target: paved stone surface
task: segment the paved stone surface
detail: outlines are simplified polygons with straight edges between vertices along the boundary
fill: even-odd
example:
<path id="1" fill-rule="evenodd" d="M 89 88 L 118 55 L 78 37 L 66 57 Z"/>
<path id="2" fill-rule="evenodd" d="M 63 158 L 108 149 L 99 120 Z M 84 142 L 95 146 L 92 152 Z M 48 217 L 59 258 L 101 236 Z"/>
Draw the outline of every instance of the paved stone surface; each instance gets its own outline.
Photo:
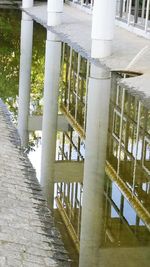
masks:
<path id="1" fill-rule="evenodd" d="M 28 14 L 32 16 L 34 20 L 53 32 L 59 35 L 59 36 L 62 41 L 67 43 L 71 46 L 84 57 L 88 59 L 92 62 L 101 66 L 104 68 L 108 68 L 111 70 L 123 70 L 128 69 L 128 70 L 142 73 L 143 75 L 129 79 L 125 79 L 123 82 L 127 87 L 133 90 L 138 90 L 141 94 L 142 98 L 148 98 L 150 103 L 150 92 L 149 88 L 150 80 L 150 41 L 144 38 L 126 30 L 118 26 L 115 27 L 115 34 L 113 42 L 113 52 L 111 56 L 104 59 L 96 60 L 91 57 L 91 27 L 92 19 L 91 15 L 84 12 L 80 10 L 64 4 L 64 11 L 61 25 L 54 27 L 47 27 L 47 13 L 46 4 L 37 4 L 33 7 L 25 10 Z"/>
<path id="2" fill-rule="evenodd" d="M 0 267 L 38 267 L 51 266 L 49 267 L 57 266 L 61 267 L 70 266 L 67 253 L 64 248 L 59 234 L 54 225 L 53 218 L 49 210 L 46 205 L 46 201 L 43 197 L 41 189 L 35 175 L 35 172 L 25 153 L 20 148 L 20 140 L 15 128 L 10 121 L 10 117 L 5 106 L 0 99 Z"/>

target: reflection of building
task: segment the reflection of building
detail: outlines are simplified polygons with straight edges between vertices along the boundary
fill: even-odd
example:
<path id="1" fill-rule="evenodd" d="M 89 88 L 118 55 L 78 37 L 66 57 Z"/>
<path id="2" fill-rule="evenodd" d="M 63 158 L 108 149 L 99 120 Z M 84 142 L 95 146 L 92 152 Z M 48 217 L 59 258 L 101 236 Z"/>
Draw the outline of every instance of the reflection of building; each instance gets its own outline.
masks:
<path id="1" fill-rule="evenodd" d="M 53 208 L 53 198 L 55 193 L 58 208 L 78 251 L 80 250 L 80 267 L 97 266 L 101 263 L 98 258 L 102 256 L 102 247 L 122 247 L 129 246 L 126 256 L 131 255 L 130 247 L 135 247 L 149 245 L 148 229 L 150 229 L 149 198 L 149 176 L 150 172 L 149 159 L 149 110 L 142 95 L 135 92 L 137 88 L 148 94 L 149 75 L 148 71 L 150 59 L 147 40 L 136 36 L 116 26 L 114 42 L 113 47 L 113 28 L 115 17 L 115 10 L 117 10 L 117 24 L 132 31 L 149 38 L 149 1 L 137 1 L 118 1 L 101 1 L 80 1 L 83 7 L 93 7 L 92 41 L 88 38 L 91 31 L 90 20 L 87 14 L 81 13 L 78 16 L 74 7 L 65 6 L 63 25 L 61 24 L 62 14 L 62 1 L 48 0 L 48 19 L 46 26 L 47 30 L 44 97 L 43 132 L 42 167 L 41 178 L 44 191 L 47 196 L 49 204 Z M 26 11 L 28 15 L 23 16 L 25 24 L 31 17 L 45 25 L 45 16 L 39 14 L 41 8 L 45 13 L 45 6 L 32 6 L 32 1 L 28 1 L 31 5 Z M 57 109 L 67 121 L 67 125 L 63 122 L 59 130 L 56 150 L 57 122 Z M 109 250 L 103 266 L 107 267 L 107 257 L 111 255 Z M 77 30 L 86 34 L 79 38 Z M 138 256 L 134 265 L 141 264 Z M 72 1 L 72 6 L 79 4 L 79 1 Z M 30 73 L 22 66 L 29 79 Z M 147 265 L 146 258 L 143 262 L 143 266 Z M 57 177 L 58 171 L 62 176 Z M 58 96 L 58 83 L 60 91 Z M 28 103 L 24 103 L 27 109 Z M 28 120 L 26 116 L 25 120 L 26 124 Z M 139 67 L 138 59 L 141 63 Z M 132 93 L 128 91 L 134 89 Z"/>
<path id="2" fill-rule="evenodd" d="M 104 231 L 105 237 L 103 243 L 104 241 L 104 246 L 120 246 L 122 247 L 127 246 L 131 247 L 142 245 L 140 246 L 145 245 L 144 246 L 149 244 L 148 231 L 143 222 L 137 215 L 135 211 L 130 205 L 126 198 L 124 197 L 116 186 L 114 182 L 113 184 L 109 179 L 110 178 L 106 178 L 106 190 L 104 194 L 107 200 L 105 203 L 104 208 L 106 214 L 104 217 L 104 225 L 105 229 Z"/>
<path id="3" fill-rule="evenodd" d="M 87 97 L 89 70 L 89 62 L 73 50 L 67 45 L 63 43 L 63 53 L 62 62 L 60 90 L 61 90 L 61 104 L 60 108 L 62 112 L 69 116 L 70 119 L 74 126 L 76 125 L 76 131 L 79 131 L 81 136 L 84 129 L 85 132 L 86 126 L 86 115 L 87 101 Z"/>
<path id="4" fill-rule="evenodd" d="M 117 85 L 116 80 L 116 74 L 113 75 L 112 89 L 112 93 L 110 105 L 111 123 L 109 123 L 109 135 L 108 152 L 108 156 L 107 160 L 113 167 L 116 172 L 116 174 L 120 176 L 124 183 L 129 189 L 136 197 L 144 207 L 145 209 L 149 211 L 149 146 L 148 142 L 149 138 L 149 109 L 145 107 L 139 99 L 139 97 L 131 94 L 121 86 Z"/>
<path id="5" fill-rule="evenodd" d="M 148 158 L 149 148 L 146 149 L 146 142 L 148 139 L 149 116 L 148 115 L 149 110 L 140 102 L 139 97 L 130 93 L 117 83 L 117 80 L 122 77 L 123 73 L 114 73 L 112 75 L 112 85 L 110 102 L 109 117 L 108 139 L 107 144 L 107 159 L 106 172 L 113 181 L 114 178 L 119 187 L 119 184 L 116 180 L 117 175 L 121 177 L 121 179 L 124 183 L 123 191 L 127 198 L 128 194 L 126 195 L 126 188 L 128 188 L 131 194 L 133 194 L 137 200 L 135 209 L 138 214 L 138 203 L 143 207 L 143 212 L 149 211 L 149 172 L 148 168 L 149 164 L 149 156 Z M 81 153 L 85 148 L 80 146 L 81 140 L 80 136 L 84 139 L 85 132 L 77 130 L 83 125 L 79 125 L 77 129 L 74 124 L 75 115 L 72 114 L 72 121 L 70 118 L 70 113 L 68 117 L 66 111 L 65 113 L 69 122 L 74 127 L 78 134 L 71 130 L 69 133 L 64 133 L 61 139 L 60 152 L 65 160 L 82 160 L 85 153 Z M 63 94 L 67 97 L 62 100 L 62 105 L 67 102 L 68 97 L 67 88 Z M 116 176 L 114 177 L 109 174 L 109 168 L 110 164 Z M 67 137 L 69 146 L 65 141 Z M 125 74 L 131 76 L 136 74 Z M 63 107 L 61 111 L 64 111 Z M 118 209 L 120 209 L 119 205 Z"/>

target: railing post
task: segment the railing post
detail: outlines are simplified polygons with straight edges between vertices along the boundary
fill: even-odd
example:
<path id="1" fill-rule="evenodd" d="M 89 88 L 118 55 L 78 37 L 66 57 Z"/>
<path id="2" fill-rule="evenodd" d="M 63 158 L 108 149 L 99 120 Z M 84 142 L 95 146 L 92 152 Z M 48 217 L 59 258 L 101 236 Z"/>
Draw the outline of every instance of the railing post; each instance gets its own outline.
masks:
<path id="1" fill-rule="evenodd" d="M 147 32 L 148 25 L 148 21 L 150 9 L 150 0 L 147 0 L 146 14 L 145 25 L 145 32 Z"/>
<path id="2" fill-rule="evenodd" d="M 132 0 L 129 0 L 128 14 L 127 23 L 129 27 L 130 21 L 131 12 L 132 6 Z"/>
<path id="3" fill-rule="evenodd" d="M 120 15 L 119 13 L 121 19 L 123 15 L 123 12 L 124 0 L 120 0 L 120 4 L 119 11 Z"/>
<path id="4" fill-rule="evenodd" d="M 135 3 L 134 17 L 134 23 L 136 24 L 138 21 L 139 5 L 139 0 L 136 0 Z"/>
<path id="5" fill-rule="evenodd" d="M 145 4 L 146 0 L 143 0 L 142 5 L 142 17 L 141 15 L 142 20 L 144 20 L 145 12 Z"/>

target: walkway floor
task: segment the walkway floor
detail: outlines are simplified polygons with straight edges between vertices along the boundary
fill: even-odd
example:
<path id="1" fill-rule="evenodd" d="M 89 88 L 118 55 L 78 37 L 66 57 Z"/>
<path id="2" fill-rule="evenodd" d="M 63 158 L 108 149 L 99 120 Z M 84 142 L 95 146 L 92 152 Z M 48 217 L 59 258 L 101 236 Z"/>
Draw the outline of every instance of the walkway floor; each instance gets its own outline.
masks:
<path id="1" fill-rule="evenodd" d="M 49 267 L 57 266 L 61 267 L 70 266 L 67 253 L 64 248 L 59 234 L 54 225 L 53 218 L 49 210 L 46 205 L 46 202 L 42 195 L 41 189 L 36 178 L 35 173 L 25 153 L 20 148 L 20 141 L 16 130 L 11 122 L 6 108 L 0 99 L 0 267 L 38 267 L 51 266 Z"/>
<path id="2" fill-rule="evenodd" d="M 115 30 L 115 34 L 113 42 L 113 52 L 111 56 L 97 61 L 101 66 L 109 68 L 112 70 L 122 70 L 129 69 L 129 70 L 143 73 L 144 75 L 130 79 L 126 79 L 125 83 L 129 87 L 141 91 L 142 95 L 150 98 L 150 92 L 149 88 L 150 80 L 150 41 L 146 39 L 124 29 L 116 25 Z M 91 26 L 92 16 L 78 9 L 72 7 L 68 5 L 64 5 L 64 11 L 63 15 L 62 24 L 58 26 L 54 27 L 47 27 L 47 4 L 36 4 L 35 6 L 29 9 L 26 9 L 26 12 L 33 17 L 33 19 L 60 36 L 60 39 L 64 42 L 66 42 L 70 45 L 78 52 L 85 57 L 90 59 L 90 61 L 96 62 L 91 57 Z"/>

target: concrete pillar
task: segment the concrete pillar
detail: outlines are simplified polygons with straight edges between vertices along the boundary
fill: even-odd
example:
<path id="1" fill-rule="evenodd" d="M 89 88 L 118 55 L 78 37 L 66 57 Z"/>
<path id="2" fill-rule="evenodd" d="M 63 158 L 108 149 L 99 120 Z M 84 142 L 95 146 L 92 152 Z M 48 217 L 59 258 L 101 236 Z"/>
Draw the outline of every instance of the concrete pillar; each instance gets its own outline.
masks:
<path id="1" fill-rule="evenodd" d="M 31 73 L 32 51 L 33 31 L 33 21 L 30 16 L 29 16 L 23 12 L 22 13 L 21 30 L 21 34 L 20 59 L 20 63 L 19 84 L 19 96 L 18 117 L 18 130 L 21 138 L 21 142 L 23 147 L 27 146 L 28 142 L 28 120 L 30 101 L 30 91 L 31 83 L 30 79 Z"/>
<path id="2" fill-rule="evenodd" d="M 108 121 L 109 105 L 110 89 L 110 73 L 97 67 L 92 65 L 91 68 L 91 72 L 89 80 L 88 103 L 87 118 L 86 141 L 85 161 L 84 166 L 83 194 L 82 213 L 81 226 L 80 249 L 80 254 L 79 267 L 99 267 L 99 250 L 101 243 L 101 229 L 103 221 L 103 206 L 104 184 L 104 173 L 106 154 L 107 137 Z"/>
<path id="3" fill-rule="evenodd" d="M 48 0 L 47 9 L 48 15 L 48 19 L 47 24 L 50 26 L 55 26 L 61 24 L 62 17 L 63 7 L 63 0 Z"/>
<path id="4" fill-rule="evenodd" d="M 55 159 L 56 145 L 57 125 L 58 103 L 59 82 L 60 70 L 61 48 L 61 43 L 57 36 L 51 32 L 47 31 L 46 51 L 45 60 L 45 72 L 44 95 L 44 107 L 43 112 L 42 135 L 42 147 L 41 170 L 41 184 L 49 205 L 53 209 L 54 189 L 54 171 L 55 167 L 54 165 Z M 63 0 L 49 0 L 47 9 L 48 13 L 48 26 L 54 26 L 58 25 L 61 21 L 62 9 L 63 4 Z"/>
<path id="5" fill-rule="evenodd" d="M 34 0 L 22 0 L 22 7 L 25 8 L 29 8 L 33 6 Z"/>
<path id="6" fill-rule="evenodd" d="M 94 0 L 93 14 L 92 29 L 92 43 L 91 54 L 93 58 L 103 58 L 111 55 L 112 51 L 112 43 L 114 32 L 115 18 L 116 4 L 116 0 L 104 0 L 98 1 L 100 0 Z"/>

